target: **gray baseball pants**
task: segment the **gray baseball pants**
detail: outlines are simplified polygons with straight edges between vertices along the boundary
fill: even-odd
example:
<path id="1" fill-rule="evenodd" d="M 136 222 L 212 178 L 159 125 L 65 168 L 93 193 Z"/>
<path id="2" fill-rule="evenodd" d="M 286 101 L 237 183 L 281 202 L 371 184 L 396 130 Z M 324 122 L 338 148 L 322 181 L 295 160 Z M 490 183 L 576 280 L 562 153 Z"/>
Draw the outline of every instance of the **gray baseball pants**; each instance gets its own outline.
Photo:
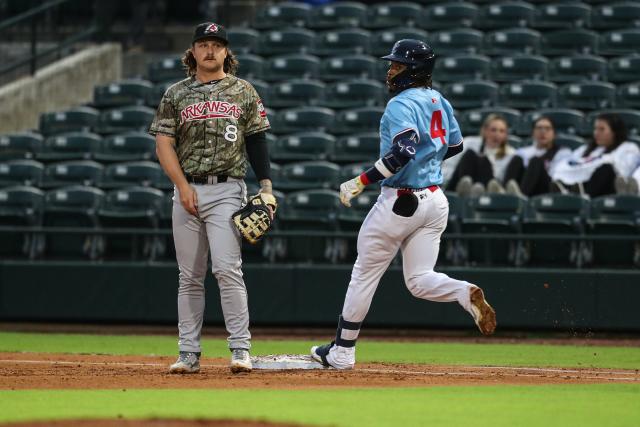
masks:
<path id="1" fill-rule="evenodd" d="M 217 280 L 220 293 L 221 305 L 226 327 L 229 334 L 229 348 L 250 349 L 249 315 L 246 290 L 241 269 L 241 238 L 231 219 L 232 214 L 240 208 L 246 196 L 246 187 L 243 180 L 229 178 L 228 182 L 204 185 L 191 184 L 197 193 L 198 205 L 198 216 L 194 216 L 187 212 L 181 204 L 178 189 L 174 190 L 172 221 L 174 239 L 179 270 L 178 309 L 179 350 L 189 352 L 201 352 L 200 344 L 205 305 L 205 294 L 204 281 L 207 269 L 207 254 L 211 253 L 212 272 Z"/>

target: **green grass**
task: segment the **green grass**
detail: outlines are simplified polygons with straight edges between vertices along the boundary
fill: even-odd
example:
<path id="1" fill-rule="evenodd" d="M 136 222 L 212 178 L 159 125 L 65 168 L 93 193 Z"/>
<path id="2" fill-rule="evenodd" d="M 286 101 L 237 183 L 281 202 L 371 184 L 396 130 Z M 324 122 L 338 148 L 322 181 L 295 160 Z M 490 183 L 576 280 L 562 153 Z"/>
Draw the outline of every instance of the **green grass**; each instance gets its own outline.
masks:
<path id="1" fill-rule="evenodd" d="M 620 347 L 508 344 L 387 342 L 363 340 L 358 345 L 357 356 L 359 362 L 383 362 L 462 365 L 523 366 L 589 367 L 631 369 L 640 369 L 640 347 Z M 177 352 L 177 338 L 168 336 L 124 336 L 69 334 L 12 333 L 3 331 L 0 335 L 0 351 L 68 353 L 81 353 L 174 356 Z M 256 338 L 252 351 L 253 355 L 294 353 L 307 354 L 311 345 L 320 342 L 306 341 L 263 341 Z M 203 339 L 204 357 L 228 357 L 227 341 L 222 339 Z"/>
<path id="2" fill-rule="evenodd" d="M 319 425 L 354 426 L 410 426 L 423 425 L 433 427 L 570 426 L 591 427 L 640 425 L 640 385 L 601 384 L 588 386 L 435 387 L 431 388 L 309 390 L 161 390 L 31 391 L 0 391 L 0 422 L 14 421 L 77 418 L 134 418 L 153 417 L 258 419 Z"/>

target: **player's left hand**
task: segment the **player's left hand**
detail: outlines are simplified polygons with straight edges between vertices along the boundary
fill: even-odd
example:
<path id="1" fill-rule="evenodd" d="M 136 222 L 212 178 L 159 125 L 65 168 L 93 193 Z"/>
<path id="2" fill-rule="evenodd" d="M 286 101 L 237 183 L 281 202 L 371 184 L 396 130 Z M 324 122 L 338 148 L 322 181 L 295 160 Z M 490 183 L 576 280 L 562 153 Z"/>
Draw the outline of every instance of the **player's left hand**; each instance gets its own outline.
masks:
<path id="1" fill-rule="evenodd" d="M 265 204 L 266 204 L 270 214 L 270 219 L 273 220 L 275 213 L 277 209 L 277 201 L 275 197 L 272 193 L 264 191 L 261 190 L 258 194 Z"/>
<path id="2" fill-rule="evenodd" d="M 351 207 L 351 203 L 350 200 L 360 194 L 364 190 L 365 186 L 362 182 L 359 175 L 357 177 L 342 183 L 340 186 L 340 202 L 347 207 Z"/>

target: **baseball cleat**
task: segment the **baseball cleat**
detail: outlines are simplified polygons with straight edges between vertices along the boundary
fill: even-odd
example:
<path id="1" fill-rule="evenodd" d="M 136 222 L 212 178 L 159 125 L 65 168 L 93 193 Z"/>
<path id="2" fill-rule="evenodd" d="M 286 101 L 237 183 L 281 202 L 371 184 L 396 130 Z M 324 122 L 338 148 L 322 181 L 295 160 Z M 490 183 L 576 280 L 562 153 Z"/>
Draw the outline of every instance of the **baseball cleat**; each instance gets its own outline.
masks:
<path id="1" fill-rule="evenodd" d="M 355 362 L 355 347 L 349 347 L 351 348 L 336 346 L 334 340 L 330 343 L 322 346 L 313 346 L 311 349 L 311 357 L 326 367 L 342 370 L 348 370 L 353 369 Z M 333 347 L 333 353 L 331 351 Z"/>
<path id="2" fill-rule="evenodd" d="M 496 326 L 496 315 L 494 310 L 487 302 L 484 297 L 484 294 L 481 288 L 475 286 L 470 292 L 470 298 L 472 314 L 475 322 L 482 334 L 486 335 L 490 335 L 494 333 Z"/>
<path id="3" fill-rule="evenodd" d="M 232 353 L 230 365 L 230 369 L 232 373 L 251 372 L 252 370 L 252 363 L 249 355 L 249 351 L 244 349 L 231 349 Z"/>
<path id="4" fill-rule="evenodd" d="M 169 367 L 169 373 L 174 374 L 181 374 L 198 373 L 200 370 L 199 356 L 195 353 L 191 352 L 181 352 L 176 362 Z"/>

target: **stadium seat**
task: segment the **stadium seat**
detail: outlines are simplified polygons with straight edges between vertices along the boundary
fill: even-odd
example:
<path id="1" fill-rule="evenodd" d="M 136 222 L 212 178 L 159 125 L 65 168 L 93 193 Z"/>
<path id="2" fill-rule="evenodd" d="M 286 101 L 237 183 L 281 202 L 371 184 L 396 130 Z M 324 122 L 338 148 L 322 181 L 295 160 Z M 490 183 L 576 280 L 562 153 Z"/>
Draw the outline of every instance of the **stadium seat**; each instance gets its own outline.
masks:
<path id="1" fill-rule="evenodd" d="M 501 106 L 499 107 L 487 107 L 465 111 L 462 115 L 458 114 L 457 117 L 463 136 L 470 135 L 480 135 L 481 127 L 487 115 L 495 113 L 501 115 L 506 119 L 510 129 L 510 133 L 515 133 L 519 127 L 521 118 L 521 114 L 518 110 Z"/>
<path id="2" fill-rule="evenodd" d="M 555 84 L 547 82 L 537 81 L 520 81 L 520 82 L 505 84 L 500 87 L 500 103 L 508 107 L 524 109 L 531 109 L 546 108 L 555 106 L 557 95 L 557 88 Z"/>
<path id="3" fill-rule="evenodd" d="M 545 265 L 564 266 L 574 266 L 581 267 L 583 263 L 583 243 L 578 240 L 572 240 L 571 235 L 578 236 L 584 233 L 584 228 L 589 202 L 587 198 L 573 194 L 555 194 L 551 193 L 533 197 L 529 199 L 522 223 L 522 232 L 526 234 L 539 235 L 562 235 L 566 237 L 561 240 L 530 240 L 524 241 L 524 260 L 533 266 Z"/>
<path id="4" fill-rule="evenodd" d="M 493 3 L 482 6 L 479 11 L 475 26 L 482 29 L 493 29 L 513 27 L 527 27 L 533 19 L 535 8 L 532 4 L 520 1 L 506 1 L 499 3 Z"/>
<path id="5" fill-rule="evenodd" d="M 341 163 L 347 163 L 364 162 L 368 161 L 372 163 L 380 157 L 380 136 L 376 131 L 343 136 L 336 141 L 334 145 L 334 149 L 330 152 L 329 159 L 334 162 Z"/>
<path id="6" fill-rule="evenodd" d="M 438 55 L 446 56 L 458 53 L 480 53 L 482 49 L 483 39 L 483 33 L 475 29 L 464 28 L 455 30 L 444 30 L 433 33 L 430 38 L 433 48 Z"/>
<path id="7" fill-rule="evenodd" d="M 97 212 L 100 225 L 104 231 L 109 231 L 114 228 L 120 229 L 157 229 L 159 225 L 159 213 L 162 208 L 163 193 L 158 189 L 143 187 L 128 187 L 110 191 L 106 195 L 101 206 Z M 134 260 L 142 257 L 151 260 L 155 259 L 160 244 L 158 236 L 136 234 L 134 230 L 124 233 L 105 233 L 100 244 L 104 249 L 100 255 L 105 259 L 127 259 Z"/>
<path id="8" fill-rule="evenodd" d="M 607 61 L 600 56 L 584 54 L 556 57 L 550 62 L 549 73 L 550 80 L 557 83 L 566 83 L 584 80 L 605 80 L 607 73 Z"/>
<path id="9" fill-rule="evenodd" d="M 282 110 L 277 113 L 271 123 L 273 131 L 278 134 L 299 132 L 316 130 L 320 131 L 329 130 L 333 130 L 333 126 L 335 114 L 331 109 L 320 107 L 315 107 L 307 106 Z"/>
<path id="10" fill-rule="evenodd" d="M 116 108 L 102 112 L 95 130 L 102 134 L 111 134 L 137 130 L 142 131 L 147 131 L 152 122 L 155 115 L 155 110 L 144 106 L 128 106 L 126 107 Z"/>
<path id="11" fill-rule="evenodd" d="M 592 134 L 594 121 L 597 115 L 604 112 L 618 114 L 625 123 L 630 137 L 636 137 L 640 136 L 640 112 L 633 109 L 626 109 L 618 108 L 616 109 L 610 109 L 594 111 L 588 114 L 584 122 L 583 134 L 588 136 Z"/>
<path id="12" fill-rule="evenodd" d="M 164 192 L 163 198 L 161 202 L 158 218 L 159 228 L 166 230 L 172 230 L 172 224 L 173 200 L 174 194 L 173 190 L 168 192 Z M 159 236 L 157 241 L 158 245 L 158 251 L 157 258 L 160 260 L 167 260 L 173 262 L 176 258 L 175 245 L 172 233 L 160 236 Z"/>
<path id="13" fill-rule="evenodd" d="M 584 27 L 589 27 L 591 12 L 591 7 L 586 4 L 578 2 L 555 2 L 550 4 L 538 5 L 535 10 L 535 14 L 531 26 L 537 29 L 568 29 Z"/>
<path id="14" fill-rule="evenodd" d="M 100 109 L 118 107 L 133 105 L 144 105 L 149 94 L 153 88 L 153 84 L 147 80 L 135 79 L 129 79 L 102 85 L 94 86 L 93 106 Z"/>
<path id="15" fill-rule="evenodd" d="M 311 50 L 314 44 L 315 36 L 314 32 L 306 29 L 298 28 L 284 28 L 286 29 L 268 31 L 261 34 L 255 49 L 255 53 L 266 56 L 294 53 L 305 53 Z"/>
<path id="16" fill-rule="evenodd" d="M 472 3 L 461 1 L 449 2 L 428 6 L 424 8 L 420 19 L 418 23 L 421 27 L 430 31 L 444 29 L 467 27 L 473 27 L 479 12 L 479 8 Z"/>
<path id="17" fill-rule="evenodd" d="M 539 32 L 528 28 L 512 28 L 494 31 L 484 35 L 484 49 L 483 53 L 490 55 L 514 55 L 523 53 L 526 54 L 533 54 L 539 52 L 540 41 L 541 37 Z"/>
<path id="18" fill-rule="evenodd" d="M 48 191 L 45 195 L 43 215 L 43 227 L 79 227 L 94 229 L 98 227 L 97 210 L 100 206 L 104 197 L 104 192 L 97 188 L 81 185 L 60 188 Z M 43 255 L 48 259 L 55 259 L 86 258 L 96 260 L 99 254 L 99 236 L 87 230 L 87 233 L 60 234 L 46 234 Z"/>
<path id="19" fill-rule="evenodd" d="M 488 78 L 491 65 L 491 61 L 489 57 L 484 55 L 470 54 L 459 54 L 437 59 L 435 65 L 434 76 L 436 76 L 439 82 L 452 82 L 468 80 L 480 80 Z"/>
<path id="20" fill-rule="evenodd" d="M 40 150 L 43 144 L 43 136 L 34 132 L 26 131 L 24 132 L 20 132 L 4 134 L 0 134 L 0 161 L 19 159 L 33 159 Z"/>
<path id="21" fill-rule="evenodd" d="M 150 161 L 135 161 L 131 162 L 125 162 L 112 164 L 107 166 L 104 171 L 103 181 L 100 187 L 107 188 L 115 188 L 131 186 L 152 186 L 164 172 L 158 163 Z"/>
<path id="22" fill-rule="evenodd" d="M 638 46 L 640 43 L 640 28 L 631 28 L 633 29 L 615 30 L 600 35 L 598 50 L 599 54 L 604 55 L 623 55 L 638 54 Z"/>
<path id="23" fill-rule="evenodd" d="M 423 30 L 416 28 L 404 27 L 403 26 L 396 28 L 390 28 L 378 30 L 372 33 L 370 45 L 370 54 L 376 57 L 386 56 L 390 53 L 395 42 L 402 39 L 416 39 L 425 41 L 429 40 L 428 34 Z"/>
<path id="24" fill-rule="evenodd" d="M 616 101 L 616 106 L 619 108 L 627 108 L 640 109 L 640 83 L 636 82 L 623 85 L 619 85 L 617 88 Z"/>
<path id="25" fill-rule="evenodd" d="M 498 89 L 498 85 L 491 81 L 477 81 L 471 80 L 452 83 L 444 86 L 444 91 L 445 97 L 449 100 L 453 107 L 457 109 L 465 109 L 485 107 L 495 105 L 497 100 Z"/>
<path id="26" fill-rule="evenodd" d="M 266 36 L 253 28 L 236 27 L 232 28 L 229 28 L 227 32 L 227 36 L 230 46 L 232 46 L 234 52 L 238 54 L 243 53 L 254 53 L 260 39 Z"/>
<path id="27" fill-rule="evenodd" d="M 342 1 L 325 4 L 312 8 L 310 15 L 307 22 L 307 28 L 318 30 L 338 28 L 360 27 L 367 13 L 367 5 L 358 2 Z"/>
<path id="28" fill-rule="evenodd" d="M 148 94 L 146 101 L 146 105 L 153 109 L 157 109 L 167 89 L 176 82 L 170 81 L 166 82 L 158 83 L 154 85 L 152 89 Z M 182 76 L 184 79 L 185 75 Z"/>
<path id="29" fill-rule="evenodd" d="M 611 4 L 607 4 L 599 5 L 593 8 L 591 16 L 591 27 L 598 30 L 613 29 L 618 29 L 636 27 L 640 27 L 640 4 L 636 1 L 625 1 Z"/>
<path id="30" fill-rule="evenodd" d="M 345 165 L 341 166 L 338 179 L 339 183 L 341 183 L 361 174 L 367 170 L 372 167 L 373 163 L 369 160 L 370 161 L 359 162 Z"/>
<path id="31" fill-rule="evenodd" d="M 541 51 L 542 55 L 551 56 L 581 54 L 592 54 L 596 53 L 596 49 L 598 42 L 598 33 L 591 30 L 581 29 L 572 29 L 570 30 L 559 30 L 550 32 L 546 32 L 542 35 L 541 44 Z"/>
<path id="32" fill-rule="evenodd" d="M 252 167 L 249 164 L 247 167 L 246 174 L 244 180 L 247 186 L 248 191 L 249 195 L 257 193 L 259 189 L 259 184 L 254 171 Z M 274 187 L 278 187 L 277 183 L 281 172 L 281 165 L 271 162 L 270 165 L 271 178 L 274 183 Z M 271 145 L 275 144 L 275 140 L 274 142 L 269 144 Z"/>
<path id="33" fill-rule="evenodd" d="M 105 167 L 101 164 L 91 160 L 72 160 L 70 161 L 58 162 L 47 165 L 44 174 L 43 187 L 50 188 L 74 185 L 97 186 L 101 184 Z"/>
<path id="34" fill-rule="evenodd" d="M 592 200 L 590 206 L 590 215 L 588 221 L 588 233 L 592 235 L 609 235 L 614 236 L 613 240 L 597 240 L 592 242 L 593 254 L 592 264 L 598 268 L 607 267 L 640 267 L 640 246 L 637 240 L 614 240 L 616 236 L 637 236 L 640 232 L 640 197 L 629 195 L 612 195 L 599 197 Z"/>
<path id="35" fill-rule="evenodd" d="M 154 137 L 145 132 L 136 132 L 134 131 L 110 136 L 103 139 L 94 154 L 95 159 L 102 162 L 119 162 L 141 160 L 156 160 L 156 145 Z"/>
<path id="36" fill-rule="evenodd" d="M 166 58 L 150 62 L 147 69 L 147 74 L 150 81 L 154 83 L 168 82 L 169 81 L 176 82 L 185 78 L 186 77 L 183 63 L 181 57 L 168 57 Z"/>
<path id="37" fill-rule="evenodd" d="M 547 80 L 548 68 L 548 60 L 543 56 L 526 55 L 522 55 L 508 56 L 495 59 L 492 63 L 491 77 L 494 81 L 501 82 L 512 82 L 520 80 Z"/>
<path id="38" fill-rule="evenodd" d="M 584 139 L 580 136 L 571 134 L 561 133 L 556 133 L 555 144 L 561 147 L 565 147 L 574 150 L 586 143 Z"/>
<path id="39" fill-rule="evenodd" d="M 284 135 L 277 139 L 270 153 L 270 159 L 280 162 L 295 161 L 325 160 L 327 157 L 327 153 L 331 151 L 335 142 L 335 137 L 329 134 L 322 132 L 303 132 L 294 134 Z"/>
<path id="40" fill-rule="evenodd" d="M 461 233 L 461 228 L 462 218 L 464 217 L 465 199 L 459 196 L 454 192 L 445 192 L 449 206 L 449 211 L 447 224 L 442 242 L 440 254 L 438 258 L 438 264 L 461 265 L 466 261 L 466 245 L 459 239 L 453 239 L 447 236 L 450 233 Z"/>
<path id="41" fill-rule="evenodd" d="M 336 187 L 340 169 L 339 165 L 326 161 L 307 161 L 293 163 L 282 166 L 279 176 L 278 184 L 277 188 L 283 191 L 288 191 L 325 188 L 331 188 Z"/>
<path id="42" fill-rule="evenodd" d="M 368 55 L 345 55 L 343 56 L 330 57 L 322 60 L 320 68 L 320 74 L 325 81 L 344 80 L 358 78 L 371 78 L 375 76 L 376 63 L 372 57 Z"/>
<path id="43" fill-rule="evenodd" d="M 239 63 L 238 70 L 236 75 L 243 79 L 263 79 L 263 69 L 265 62 L 263 58 L 259 56 L 250 54 L 238 54 L 236 57 Z"/>
<path id="44" fill-rule="evenodd" d="M 325 84 L 319 80 L 299 79 L 290 80 L 272 84 L 270 88 L 270 93 L 268 97 L 269 105 L 274 108 L 286 108 L 307 105 L 316 105 L 322 102 L 325 95 Z"/>
<path id="45" fill-rule="evenodd" d="M 41 150 L 37 154 L 37 159 L 43 161 L 77 160 L 78 159 L 90 159 L 98 149 L 102 139 L 99 135 L 88 132 L 70 132 L 48 137 L 44 142 Z"/>
<path id="46" fill-rule="evenodd" d="M 318 57 L 304 54 L 291 54 L 272 57 L 265 64 L 263 71 L 264 80 L 273 81 L 285 81 L 296 78 L 317 78 L 320 65 L 320 61 Z"/>
<path id="47" fill-rule="evenodd" d="M 315 45 L 313 49 L 313 53 L 320 56 L 344 55 L 349 54 L 364 54 L 368 53 L 371 38 L 371 34 L 367 31 L 359 28 L 346 28 L 342 29 L 329 30 L 319 34 L 316 37 Z"/>
<path id="48" fill-rule="evenodd" d="M 607 108 L 613 108 L 615 101 L 615 86 L 611 83 L 596 81 L 587 81 L 585 82 L 576 82 L 567 84 L 559 88 L 559 106 L 561 107 L 588 110 Z"/>
<path id="49" fill-rule="evenodd" d="M 0 226 L 7 227 L 37 226 L 41 224 L 44 193 L 39 189 L 29 186 L 16 185 L 0 189 Z M 37 253 L 39 240 L 34 233 L 24 232 L 8 233 L 4 232 L 0 249 L 0 255 L 4 260 L 13 257 L 33 259 Z M 2 177 L 2 163 L 0 163 L 0 180 Z"/>
<path id="50" fill-rule="evenodd" d="M 79 131 L 89 131 L 98 123 L 99 112 L 93 108 L 87 107 L 77 107 L 68 110 L 48 113 L 44 113 L 40 115 L 39 126 L 40 133 L 46 136 L 68 132 Z"/>
<path id="51" fill-rule="evenodd" d="M 640 54 L 634 54 L 634 55 L 611 58 L 608 63 L 608 70 L 607 77 L 610 82 L 621 83 L 632 82 L 638 80 L 638 70 L 640 70 Z"/>
<path id="52" fill-rule="evenodd" d="M 572 109 L 562 108 L 553 108 L 551 109 L 541 109 L 526 113 L 522 119 L 519 134 L 528 136 L 531 135 L 533 122 L 538 118 L 543 115 L 552 119 L 555 125 L 556 133 L 563 133 L 571 135 L 580 134 L 584 126 L 585 116 L 581 111 Z"/>
<path id="53" fill-rule="evenodd" d="M 404 26 L 405 27 L 414 27 L 419 20 L 421 13 L 421 9 L 420 5 L 415 3 L 402 1 L 389 2 L 371 5 L 368 9 L 366 18 L 361 23 L 365 28 L 374 29 L 396 27 Z"/>
<path id="54" fill-rule="evenodd" d="M 264 81 L 256 79 L 251 79 L 247 81 L 254 87 L 254 88 L 260 97 L 263 104 L 266 108 L 267 115 L 270 117 L 273 110 L 270 111 L 269 103 L 270 99 L 269 98 L 271 89 L 270 88 L 270 84 Z"/>
<path id="55" fill-rule="evenodd" d="M 378 131 L 379 129 L 380 120 L 384 112 L 384 107 L 362 107 L 360 108 L 350 109 L 341 111 L 336 117 L 335 126 L 331 129 L 332 133 L 339 135 L 365 132 Z"/>
<path id="56" fill-rule="evenodd" d="M 37 187 L 41 185 L 44 169 L 43 164 L 37 161 L 29 159 L 17 159 L 0 162 L 0 187 L 20 185 L 33 186 Z"/>
<path id="57" fill-rule="evenodd" d="M 253 27 L 259 29 L 272 29 L 290 26 L 300 27 L 304 27 L 308 19 L 312 9 L 310 5 L 299 2 L 283 2 L 271 5 L 258 9 L 253 21 Z"/>
<path id="58" fill-rule="evenodd" d="M 354 108 L 360 106 L 365 106 L 384 105 L 386 98 L 386 86 L 378 81 L 367 79 L 351 79 L 345 81 L 335 82 L 327 87 L 326 96 L 320 101 L 321 105 L 332 108 Z"/>
<path id="59" fill-rule="evenodd" d="M 462 232 L 467 235 L 514 233 L 519 232 L 521 216 L 525 205 L 525 200 L 516 196 L 505 194 L 489 194 L 474 198 L 469 198 L 465 207 L 465 215 L 462 221 Z M 467 247 L 467 262 L 471 265 L 513 265 L 517 262 L 518 250 L 518 242 L 510 239 L 485 239 L 477 240 L 468 240 Z"/>

